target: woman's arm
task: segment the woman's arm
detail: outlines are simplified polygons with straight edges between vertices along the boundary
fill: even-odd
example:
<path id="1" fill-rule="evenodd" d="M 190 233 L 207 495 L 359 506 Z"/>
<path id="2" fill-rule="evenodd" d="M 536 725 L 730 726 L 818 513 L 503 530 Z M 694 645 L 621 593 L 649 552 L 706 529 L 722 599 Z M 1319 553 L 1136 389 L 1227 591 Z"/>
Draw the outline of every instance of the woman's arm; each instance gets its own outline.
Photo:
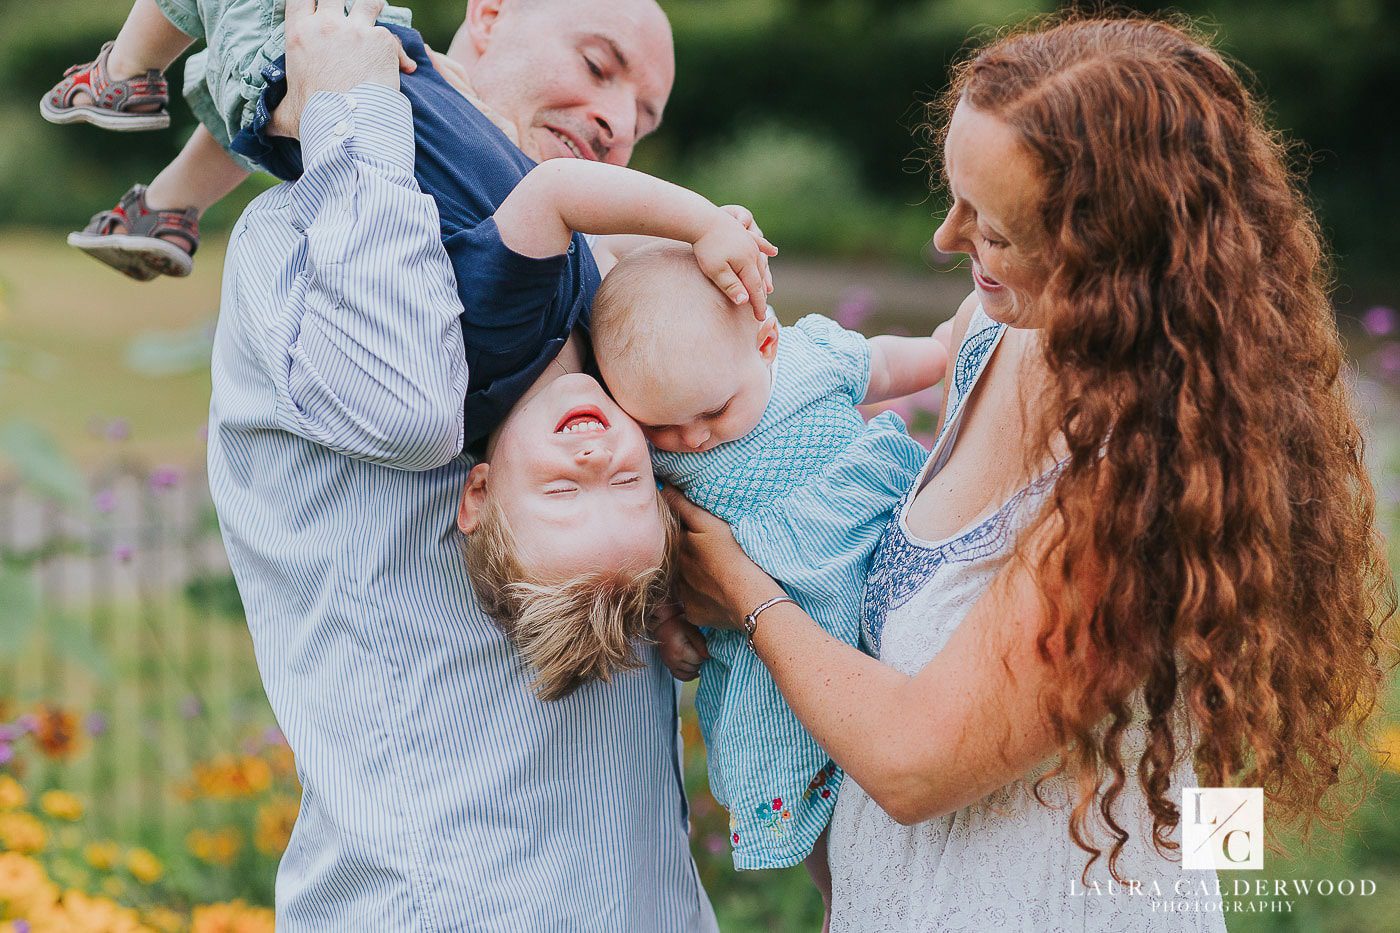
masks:
<path id="1" fill-rule="evenodd" d="M 882 808 L 902 824 L 915 824 L 958 809 L 1019 778 L 1054 751 L 1054 741 L 1041 715 L 1039 698 L 1048 673 L 1034 646 L 1042 617 L 1037 587 L 1029 572 L 1013 561 L 954 633 L 942 651 L 912 678 L 831 637 L 795 605 L 784 603 L 765 611 L 759 621 L 753 644 L 797 716 L 817 740 Z M 733 628 L 746 613 L 783 590 L 744 554 L 726 525 L 668 488 L 667 495 L 683 524 L 681 596 L 691 622 Z"/>

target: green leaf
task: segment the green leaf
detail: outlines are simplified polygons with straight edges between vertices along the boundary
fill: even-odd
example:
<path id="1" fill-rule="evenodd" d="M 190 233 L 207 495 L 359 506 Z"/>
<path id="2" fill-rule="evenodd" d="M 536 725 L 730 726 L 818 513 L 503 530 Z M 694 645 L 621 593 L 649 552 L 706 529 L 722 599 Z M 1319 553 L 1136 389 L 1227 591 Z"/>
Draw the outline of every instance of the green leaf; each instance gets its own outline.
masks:
<path id="1" fill-rule="evenodd" d="M 0 656 L 15 656 L 24 650 L 39 616 L 39 600 L 37 586 L 33 576 L 24 570 L 0 563 Z"/>
<path id="2" fill-rule="evenodd" d="M 11 462 L 18 471 L 22 481 L 40 493 L 70 505 L 79 505 L 85 500 L 87 493 L 86 483 L 77 468 L 61 450 L 50 434 L 32 423 L 24 421 L 12 421 L 0 426 L 0 455 Z"/>
<path id="3" fill-rule="evenodd" d="M 213 329 L 210 323 L 203 322 L 182 331 L 152 332 L 140 335 L 128 344 L 125 355 L 125 363 L 131 370 L 147 376 L 168 376 L 200 372 L 209 369 L 213 339 Z"/>

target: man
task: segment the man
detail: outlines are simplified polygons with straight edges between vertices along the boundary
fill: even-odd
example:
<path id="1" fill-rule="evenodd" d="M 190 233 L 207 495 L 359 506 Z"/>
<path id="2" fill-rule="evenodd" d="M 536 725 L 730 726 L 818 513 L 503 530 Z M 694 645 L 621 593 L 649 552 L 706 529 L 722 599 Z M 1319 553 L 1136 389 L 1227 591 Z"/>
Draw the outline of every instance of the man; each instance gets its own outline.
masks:
<path id="1" fill-rule="evenodd" d="M 644 668 L 548 705 L 535 699 L 509 645 L 474 600 L 453 529 L 456 501 L 471 462 L 461 456 L 466 369 L 452 266 L 441 244 L 437 211 L 413 181 L 414 143 L 407 99 L 398 94 L 398 43 L 373 24 L 377 1 L 344 15 L 338 4 L 288 0 L 287 93 L 274 121 L 300 138 L 305 175 L 262 195 L 243 216 L 230 243 L 214 360 L 209 461 L 212 489 L 270 701 L 295 752 L 303 788 L 302 808 L 276 882 L 280 930 L 695 930 L 715 927 L 689 851 L 676 730 L 676 686 L 649 649 Z M 475 0 L 451 51 L 484 103 L 511 123 L 526 154 L 626 161 L 636 140 L 656 125 L 672 80 L 669 28 L 653 0 Z"/>

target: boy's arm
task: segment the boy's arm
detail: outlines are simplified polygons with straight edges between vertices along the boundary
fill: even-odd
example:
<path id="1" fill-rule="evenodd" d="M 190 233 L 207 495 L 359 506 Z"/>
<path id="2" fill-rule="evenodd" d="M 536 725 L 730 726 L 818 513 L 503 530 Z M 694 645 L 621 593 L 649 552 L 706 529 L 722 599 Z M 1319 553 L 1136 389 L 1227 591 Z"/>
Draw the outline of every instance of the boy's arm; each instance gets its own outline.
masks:
<path id="1" fill-rule="evenodd" d="M 867 404 L 906 396 L 933 386 L 945 377 L 949 356 L 946 342 L 937 335 L 918 338 L 881 335 L 868 339 L 871 355 L 871 376 L 862 404 Z"/>
<path id="2" fill-rule="evenodd" d="M 749 303 L 760 320 L 765 315 L 769 285 L 766 259 L 778 252 L 754 226 L 694 192 L 644 174 L 609 164 L 569 159 L 551 159 L 533 168 L 497 209 L 494 219 L 503 243 L 513 251 L 534 259 L 555 256 L 566 251 L 574 231 L 596 235 L 635 234 L 672 239 L 692 244 L 701 269 L 737 304 Z"/>

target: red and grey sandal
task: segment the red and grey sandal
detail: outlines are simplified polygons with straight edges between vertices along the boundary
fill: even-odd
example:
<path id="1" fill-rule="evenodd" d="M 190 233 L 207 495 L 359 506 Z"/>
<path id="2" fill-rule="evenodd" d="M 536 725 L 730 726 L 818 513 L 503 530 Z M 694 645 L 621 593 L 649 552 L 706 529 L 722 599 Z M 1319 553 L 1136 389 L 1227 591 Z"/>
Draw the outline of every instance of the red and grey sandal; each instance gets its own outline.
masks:
<path id="1" fill-rule="evenodd" d="M 66 71 L 62 80 L 41 99 L 40 110 L 44 120 L 58 124 L 85 122 L 113 131 L 141 131 L 167 128 L 170 124 L 168 83 L 159 70 L 151 70 L 142 75 L 119 81 L 110 80 L 107 70 L 107 61 L 113 42 L 106 42 L 93 62 L 73 66 Z M 86 94 L 90 100 L 78 102 L 79 94 Z"/>
<path id="2" fill-rule="evenodd" d="M 96 214 L 83 231 L 71 233 L 67 239 L 69 244 L 138 281 L 148 281 L 162 275 L 187 277 L 193 269 L 193 256 L 199 245 L 198 214 L 196 208 L 153 210 L 146 205 L 144 185 L 134 185 L 113 209 Z"/>

